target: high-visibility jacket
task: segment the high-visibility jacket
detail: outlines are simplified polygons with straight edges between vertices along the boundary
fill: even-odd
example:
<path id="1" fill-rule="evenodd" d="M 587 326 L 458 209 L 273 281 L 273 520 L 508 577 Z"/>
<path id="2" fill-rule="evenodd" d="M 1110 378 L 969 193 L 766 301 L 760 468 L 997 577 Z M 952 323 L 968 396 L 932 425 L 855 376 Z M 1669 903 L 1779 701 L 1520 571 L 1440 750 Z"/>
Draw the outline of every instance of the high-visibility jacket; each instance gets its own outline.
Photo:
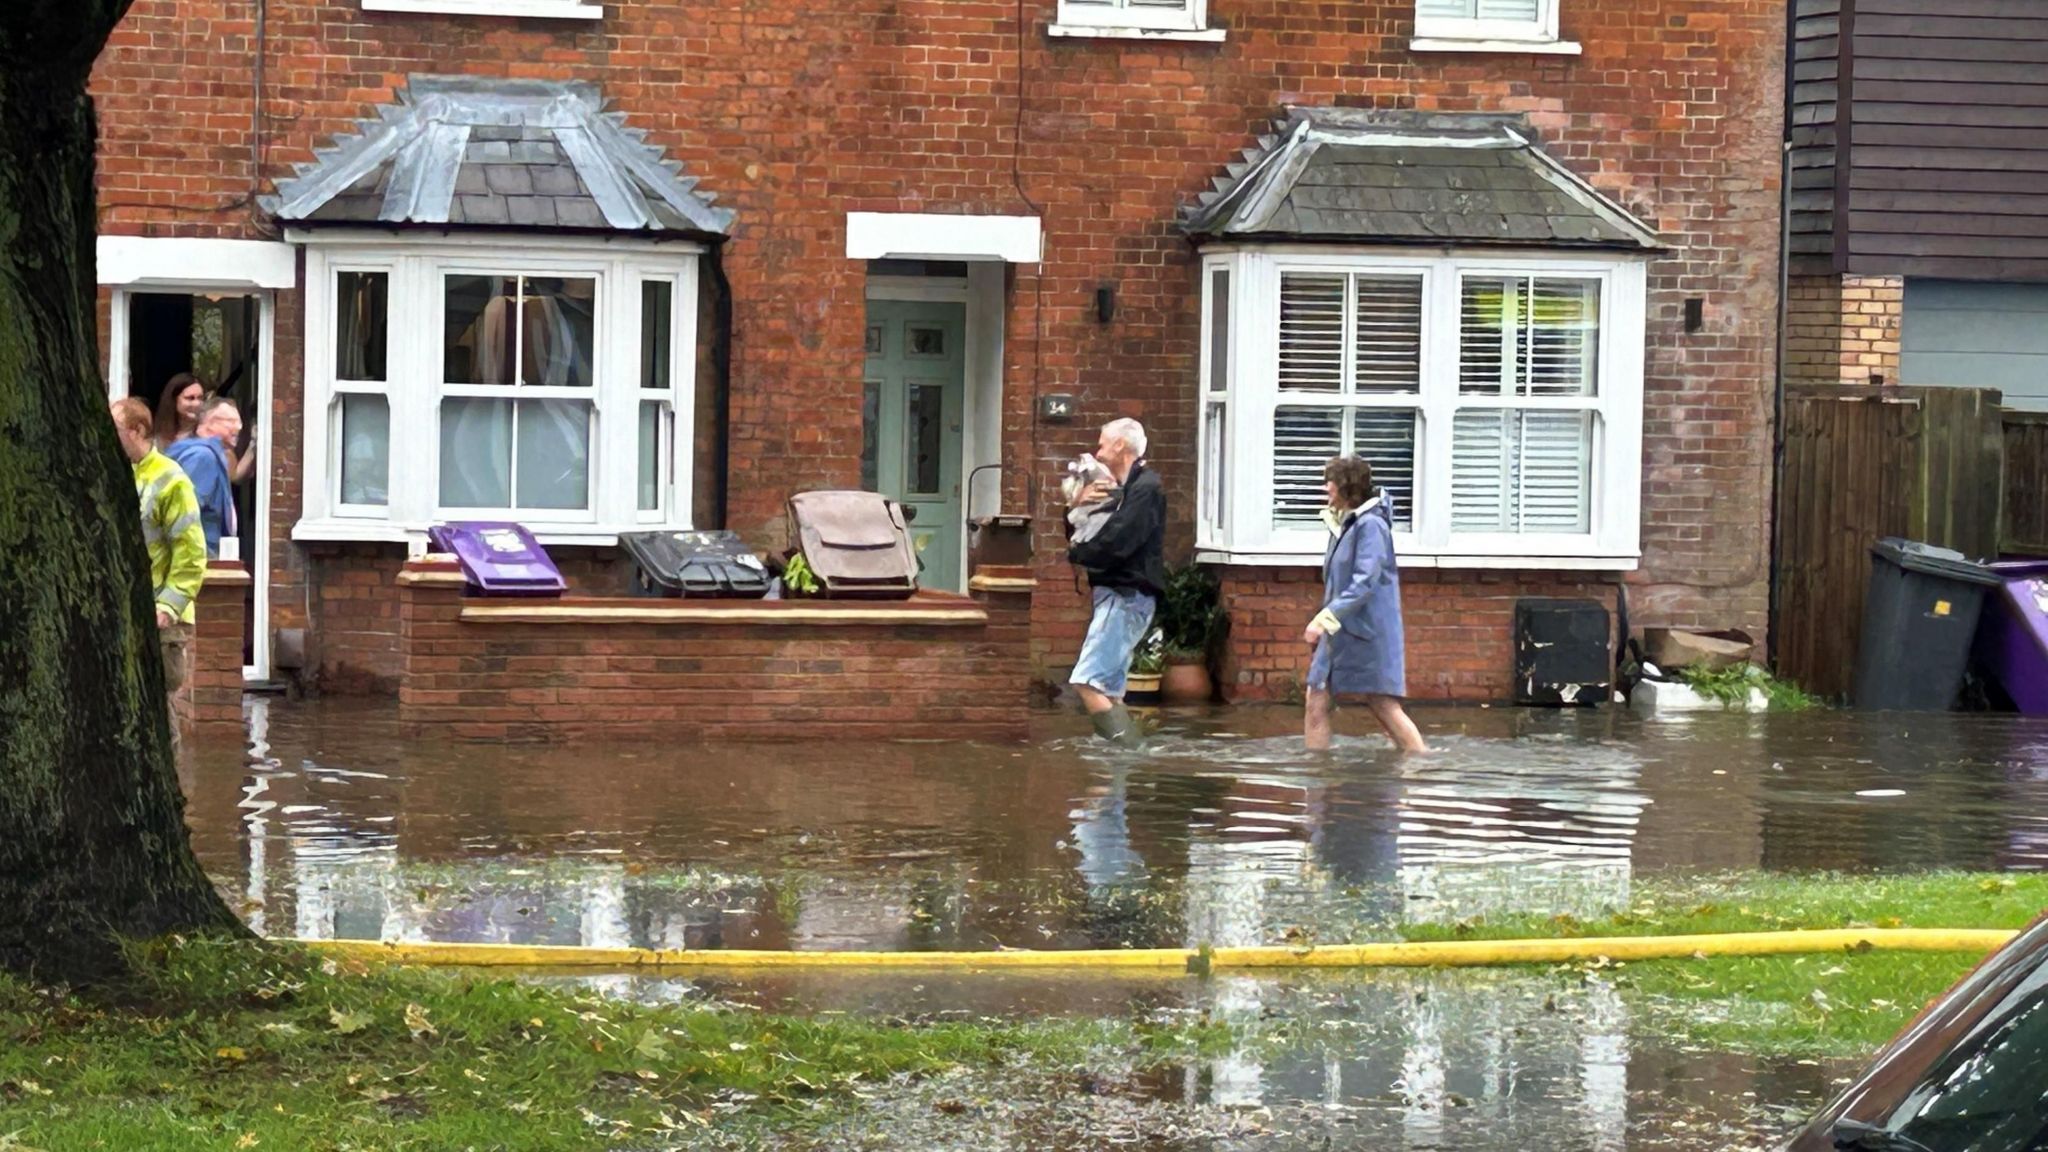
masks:
<path id="1" fill-rule="evenodd" d="M 154 449 L 133 466 L 156 606 L 167 610 L 180 622 L 193 623 L 195 602 L 206 572 L 207 554 L 200 507 L 191 481 L 176 463 Z"/>

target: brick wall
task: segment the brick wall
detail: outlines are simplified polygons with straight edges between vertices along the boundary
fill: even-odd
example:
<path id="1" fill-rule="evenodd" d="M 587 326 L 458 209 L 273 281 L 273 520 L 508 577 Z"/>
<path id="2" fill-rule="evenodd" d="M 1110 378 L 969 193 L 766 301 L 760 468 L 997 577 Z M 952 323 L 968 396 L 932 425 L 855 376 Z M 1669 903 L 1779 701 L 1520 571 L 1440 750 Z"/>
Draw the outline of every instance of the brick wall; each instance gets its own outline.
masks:
<path id="1" fill-rule="evenodd" d="M 974 600 L 926 593 L 910 604 L 866 602 L 638 601 L 622 603 L 689 611 L 697 618 L 657 623 L 620 621 L 560 623 L 463 620 L 465 603 L 504 607 L 513 602 L 468 600 L 452 563 L 417 561 L 407 565 L 395 591 L 400 608 L 401 719 L 460 739 L 563 740 L 615 735 L 770 740 L 1022 737 L 1029 717 L 1029 579 L 1016 590 L 977 592 Z M 863 622 L 826 625 L 772 620 L 795 610 L 862 616 Z M 586 611 L 620 605 L 618 600 L 579 598 L 531 603 L 541 611 Z M 920 623 L 919 617 L 979 605 L 982 618 L 970 623 Z M 747 622 L 726 624 L 701 617 L 745 613 Z"/>
<path id="2" fill-rule="evenodd" d="M 1592 599 L 1615 613 L 1618 577 L 1516 572 L 1455 573 L 1410 569 L 1401 574 L 1408 696 L 1416 699 L 1497 701 L 1511 698 L 1514 678 L 1513 624 L 1516 602 L 1533 598 Z M 1225 691 L 1232 700 L 1297 699 L 1305 681 L 1311 652 L 1301 639 L 1307 624 L 1321 606 L 1322 576 L 1318 569 L 1234 568 L 1227 570 L 1221 591 L 1232 618 L 1223 674 Z"/>
<path id="3" fill-rule="evenodd" d="M 1904 297 L 1904 279 L 1896 276 L 1814 275 L 1791 277 L 1786 290 L 1786 379 L 1799 382 L 1869 384 L 1898 384 Z"/>
<path id="4" fill-rule="evenodd" d="M 1290 102 L 1527 114 L 1555 155 L 1660 230 L 1672 249 L 1650 269 L 1642 567 L 1630 576 L 1641 620 L 1764 629 L 1784 6 L 1759 0 L 1563 0 L 1562 33 L 1584 46 L 1578 57 L 1409 52 L 1413 0 L 1306 5 L 1289 0 L 1214 0 L 1210 12 L 1229 37 L 1223 44 L 1048 40 L 1051 1 L 986 0 L 609 0 L 602 21 L 558 22 L 362 13 L 356 0 L 269 0 L 261 108 L 253 98 L 256 46 L 252 0 L 137 0 L 95 73 L 102 128 L 102 228 L 122 234 L 269 236 L 248 198 L 419 71 L 590 80 L 739 215 L 721 260 L 732 287 L 730 523 L 764 545 L 780 542 L 782 501 L 790 490 L 858 482 L 865 269 L 843 257 L 847 211 L 1035 213 L 1045 227 L 1045 263 L 1009 269 L 1005 314 L 1004 417 L 1008 504 L 1042 514 L 1035 659 L 1056 672 L 1077 647 L 1084 603 L 1068 591 L 1051 513 L 1054 462 L 1092 443 L 1094 424 L 1123 413 L 1146 420 L 1175 512 L 1170 548 L 1181 556 L 1190 544 L 1197 300 L 1191 251 L 1172 226 L 1174 214 Z M 299 509 L 295 478 L 274 477 L 278 624 L 315 613 L 327 583 L 283 540 Z M 279 446 L 297 446 L 297 293 L 279 294 Z M 1077 394 L 1080 418 L 1070 427 L 1037 424 L 1033 399 L 1050 390 Z M 1092 292 L 1104 282 L 1117 286 L 1116 320 L 1097 322 Z M 1444 578 L 1482 604 L 1492 595 L 1478 576 Z M 1684 303 L 1704 300 L 1705 330 L 1684 332 Z"/>
<path id="5" fill-rule="evenodd" d="M 344 695 L 397 695 L 402 671 L 399 600 L 394 592 L 397 578 L 406 561 L 406 547 L 399 544 L 324 544 L 307 548 L 305 569 L 312 594 L 310 619 L 315 641 L 312 678 L 322 692 Z M 630 570 L 616 549 L 557 547 L 548 551 L 574 592 L 591 595 L 620 595 L 626 593 Z"/>
<path id="6" fill-rule="evenodd" d="M 185 722 L 202 725 L 229 724 L 239 726 L 243 721 L 242 709 L 246 599 L 251 583 L 247 572 L 238 562 L 211 561 L 195 610 L 195 627 L 188 654 L 187 680 L 178 709 Z"/>

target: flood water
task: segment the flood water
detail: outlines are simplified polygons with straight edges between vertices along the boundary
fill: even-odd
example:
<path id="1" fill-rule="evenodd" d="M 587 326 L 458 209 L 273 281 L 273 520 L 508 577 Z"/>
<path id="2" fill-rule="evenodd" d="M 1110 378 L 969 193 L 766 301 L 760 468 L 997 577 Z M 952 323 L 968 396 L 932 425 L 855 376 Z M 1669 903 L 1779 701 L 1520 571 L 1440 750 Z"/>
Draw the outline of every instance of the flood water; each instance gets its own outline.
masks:
<path id="1" fill-rule="evenodd" d="M 251 700 L 249 741 L 189 741 L 182 769 L 197 852 L 255 929 L 276 936 L 714 948 L 890 950 L 1225 945 L 1386 938 L 1397 924 L 1513 912 L 1591 916 L 1624 907 L 1641 877 L 1750 870 L 2033 870 L 2048 866 L 2048 725 L 1992 716 L 1714 715 L 1648 722 L 1618 711 L 1421 710 L 1436 756 L 1400 759 L 1353 714 L 1331 754 L 1305 754 L 1288 708 L 1174 712 L 1147 754 L 1116 754 L 1091 741 L 1080 718 L 1045 711 L 1029 744 L 844 744 L 712 746 L 695 743 L 509 747 L 405 739 L 390 707 Z M 1193 980 L 923 976 L 585 979 L 620 996 L 745 1001 L 765 1008 L 910 1016 L 1066 1014 L 1295 1021 L 1289 1043 L 1190 1066 L 1111 1094 L 1127 1112 L 1087 1118 L 1132 1137 L 1062 1136 L 1069 1101 L 899 1110 L 884 1131 L 845 1133 L 821 1146 L 1050 1147 L 1723 1148 L 1765 1146 L 1849 1068 L 1681 1050 L 1595 980 L 1561 995 L 1554 976 L 1509 972 L 1390 973 Z M 1167 1131 L 1196 1113 L 1219 1118 L 1198 1144 Z M 930 1113 L 947 1121 L 929 1132 L 903 1129 L 900 1117 Z"/>

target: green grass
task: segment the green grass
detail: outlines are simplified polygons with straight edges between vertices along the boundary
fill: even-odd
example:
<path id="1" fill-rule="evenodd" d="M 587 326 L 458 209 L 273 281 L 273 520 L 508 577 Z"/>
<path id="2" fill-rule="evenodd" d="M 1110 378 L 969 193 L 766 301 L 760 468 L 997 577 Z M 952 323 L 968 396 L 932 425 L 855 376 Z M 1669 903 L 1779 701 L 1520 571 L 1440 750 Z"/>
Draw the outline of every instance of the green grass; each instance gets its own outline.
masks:
<path id="1" fill-rule="evenodd" d="M 963 1066 L 1064 1068 L 1105 1059 L 1143 1066 L 1227 1044 L 1226 1031 L 1211 1024 L 1172 1029 L 1113 1021 L 1064 1020 L 919 1024 L 835 1017 L 797 1018 L 701 1007 L 643 1006 L 502 979 L 343 965 L 294 950 L 196 941 L 162 943 L 139 952 L 138 976 L 130 985 L 87 998 L 0 979 L 0 1149 L 148 1151 L 260 1148 L 337 1152 L 464 1149 L 542 1150 L 660 1146 L 662 1133 L 752 1121 L 800 1128 L 875 1082 Z"/>
<path id="2" fill-rule="evenodd" d="M 1710 1048 L 1779 1056 L 1863 1056 L 1890 1037 L 1928 1001 L 1948 988 L 1982 957 L 1974 954 L 1873 953 L 1849 956 L 1725 958 L 1563 966 L 1556 971 L 1566 980 L 1600 979 L 1612 982 L 1664 1033 Z M 2048 907 L 2048 875 L 1942 872 L 1910 875 L 1775 874 L 1752 873 L 1638 881 L 1630 908 L 1599 919 L 1541 916 L 1480 919 L 1445 925 L 1408 925 L 1402 934 L 1413 941 L 1705 934 L 1848 927 L 2019 929 Z"/>
<path id="3" fill-rule="evenodd" d="M 1614 966 L 1599 975 L 1615 984 L 1655 1032 L 1704 1047 L 1778 1057 L 1864 1057 L 1893 1035 L 1928 1001 L 1941 994 L 1982 958 L 1971 954 L 1873 953 L 1853 956 L 1770 957 L 1648 962 Z"/>
<path id="4" fill-rule="evenodd" d="M 1672 935 L 1857 927 L 2018 929 L 2048 908 L 2048 875 L 1935 872 L 1905 875 L 1849 875 L 1834 873 L 1748 873 L 1639 880 L 1629 908 L 1595 920 L 1556 915 L 1480 918 L 1446 924 L 1408 924 L 1400 929 L 1405 940 L 1433 940 Z"/>

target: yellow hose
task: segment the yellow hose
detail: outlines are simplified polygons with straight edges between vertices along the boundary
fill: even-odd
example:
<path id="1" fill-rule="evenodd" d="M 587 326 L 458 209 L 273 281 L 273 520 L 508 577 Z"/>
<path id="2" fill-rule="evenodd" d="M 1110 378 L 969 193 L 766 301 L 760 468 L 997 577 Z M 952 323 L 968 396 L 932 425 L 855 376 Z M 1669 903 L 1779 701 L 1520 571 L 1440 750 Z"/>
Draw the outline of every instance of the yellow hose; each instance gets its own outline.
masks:
<path id="1" fill-rule="evenodd" d="M 1416 967 L 1464 967 L 1575 962 L 1601 958 L 1622 961 L 1720 956 L 1753 956 L 1881 951 L 1988 953 L 2016 935 L 2008 930 L 1930 929 L 1835 929 L 1701 935 L 1358 944 L 1311 947 L 1268 946 L 1212 949 L 1151 949 L 1046 951 L 898 952 L 695 950 L 302 939 L 294 942 L 331 955 L 422 966 L 604 969 L 747 969 L 1160 970 Z"/>

